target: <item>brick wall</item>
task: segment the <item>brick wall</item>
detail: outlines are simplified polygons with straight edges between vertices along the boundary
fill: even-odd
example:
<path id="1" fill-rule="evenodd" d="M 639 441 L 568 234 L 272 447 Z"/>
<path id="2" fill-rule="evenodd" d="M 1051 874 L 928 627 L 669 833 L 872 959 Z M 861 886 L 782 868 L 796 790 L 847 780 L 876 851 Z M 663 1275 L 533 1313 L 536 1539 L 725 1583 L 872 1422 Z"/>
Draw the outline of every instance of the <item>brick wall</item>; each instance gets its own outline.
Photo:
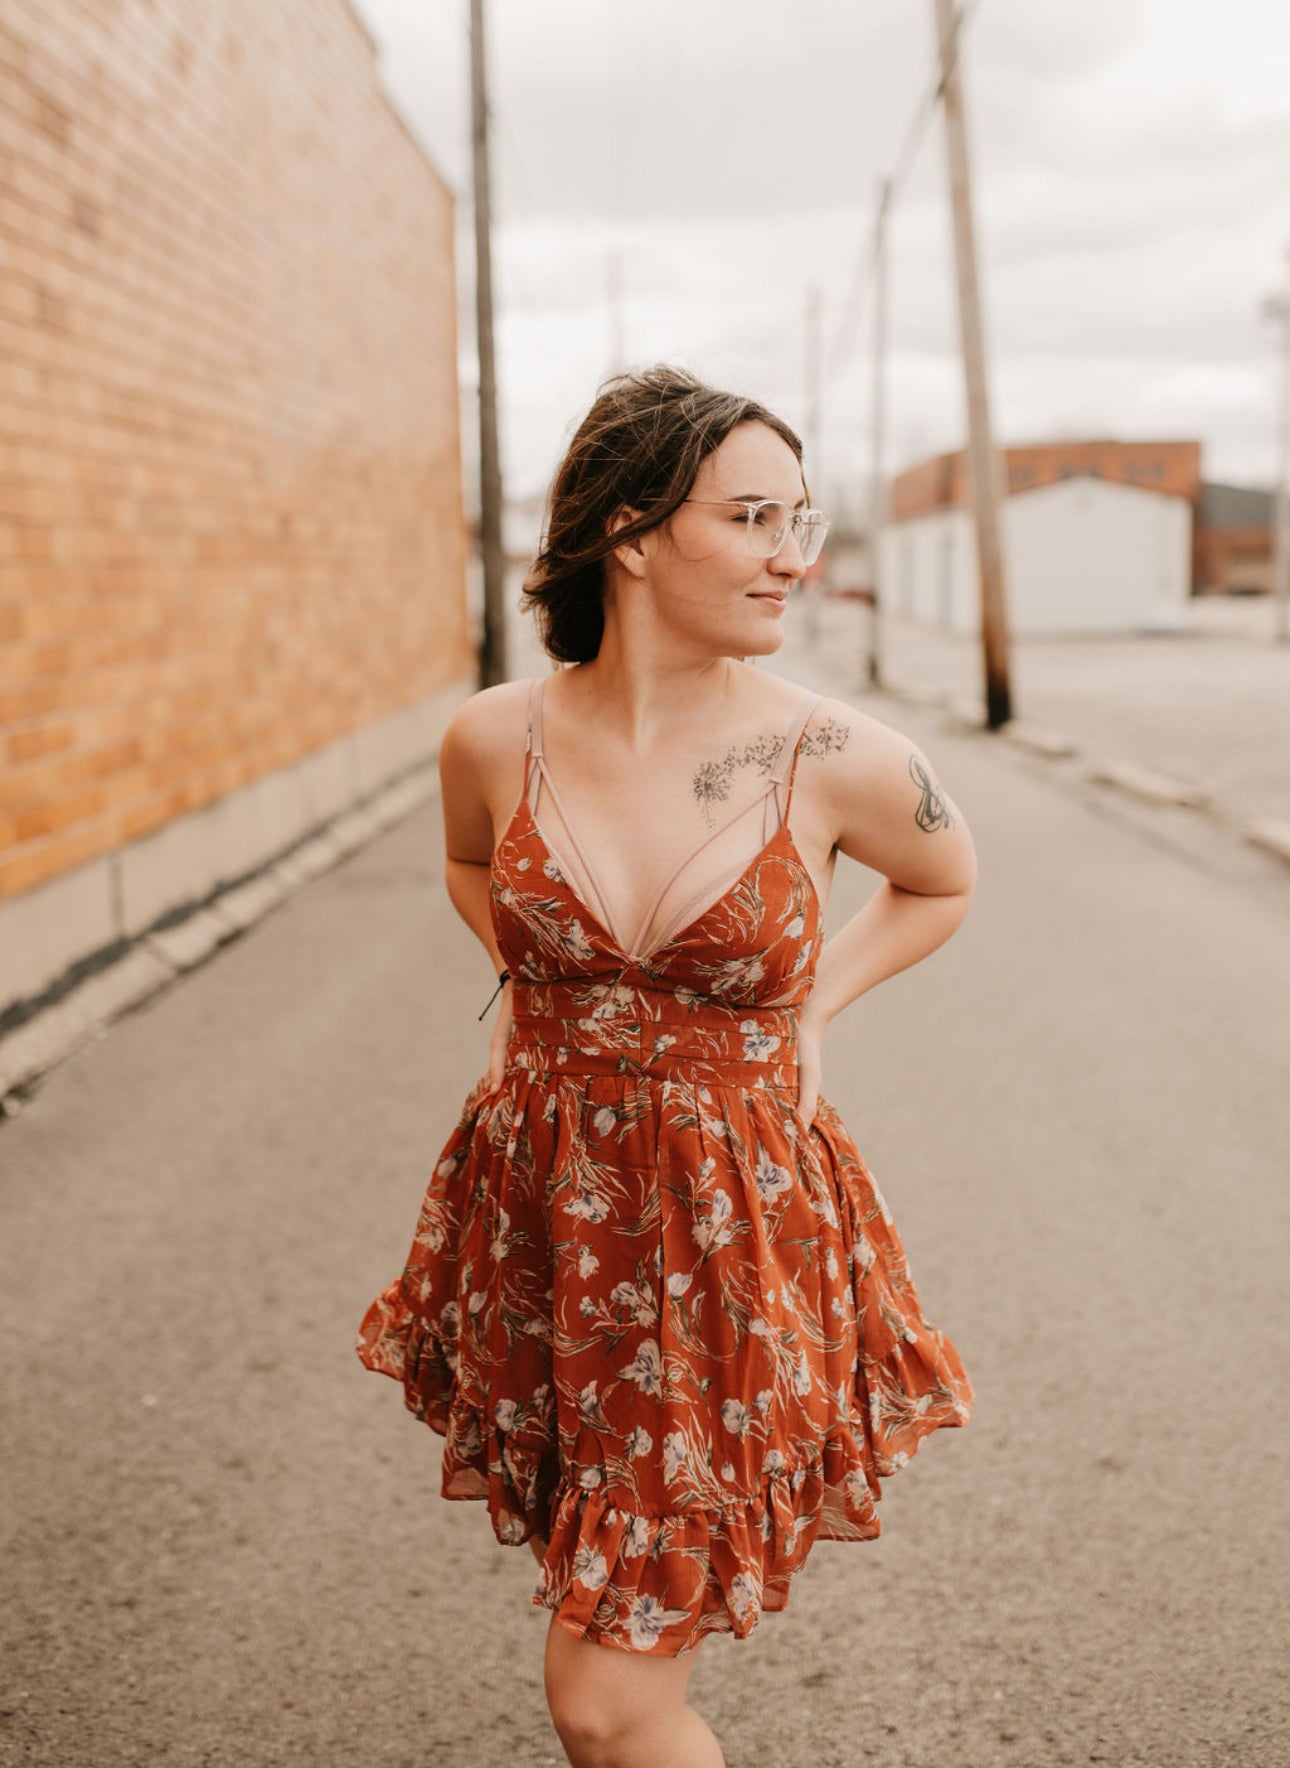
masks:
<path id="1" fill-rule="evenodd" d="M 0 355 L 0 898 L 12 897 L 264 776 L 465 676 L 470 668 L 458 434 L 451 195 L 379 92 L 373 43 L 343 0 L 6 0 L 0 23 Z"/>

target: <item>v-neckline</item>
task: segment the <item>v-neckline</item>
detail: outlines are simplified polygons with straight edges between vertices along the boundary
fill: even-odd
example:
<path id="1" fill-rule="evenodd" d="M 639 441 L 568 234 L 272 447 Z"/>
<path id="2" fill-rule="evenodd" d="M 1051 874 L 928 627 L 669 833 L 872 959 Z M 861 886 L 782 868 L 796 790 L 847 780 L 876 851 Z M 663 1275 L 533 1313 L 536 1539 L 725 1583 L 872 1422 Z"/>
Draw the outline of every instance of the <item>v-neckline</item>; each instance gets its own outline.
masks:
<path id="1" fill-rule="evenodd" d="M 617 937 L 585 900 L 573 880 L 569 867 L 552 845 L 538 822 L 525 794 L 520 800 L 494 855 L 506 840 L 513 837 L 516 822 L 523 812 L 527 815 L 529 830 L 540 842 L 548 857 L 558 868 L 561 878 L 580 911 L 590 920 L 618 956 L 631 966 L 641 966 L 652 962 L 658 955 L 690 934 L 741 884 L 781 837 L 786 837 L 791 851 L 805 875 L 812 899 L 818 914 L 819 896 L 814 879 L 797 846 L 787 821 L 782 822 L 730 883 L 681 927 L 643 953 L 634 954 L 626 950 Z"/>

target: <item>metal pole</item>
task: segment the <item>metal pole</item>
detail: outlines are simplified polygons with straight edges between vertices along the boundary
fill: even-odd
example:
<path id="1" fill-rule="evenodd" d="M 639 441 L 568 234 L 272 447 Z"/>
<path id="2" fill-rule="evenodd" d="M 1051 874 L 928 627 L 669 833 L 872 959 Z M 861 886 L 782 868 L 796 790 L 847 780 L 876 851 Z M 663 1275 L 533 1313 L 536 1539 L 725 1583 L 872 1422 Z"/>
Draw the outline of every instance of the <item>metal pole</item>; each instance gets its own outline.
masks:
<path id="1" fill-rule="evenodd" d="M 875 265 L 872 376 L 869 538 L 869 566 L 871 601 L 868 628 L 867 682 L 876 689 L 882 685 L 881 609 L 882 603 L 882 566 L 881 555 L 886 519 L 886 488 L 884 467 L 888 260 L 885 229 L 893 191 L 890 179 L 879 179 L 874 254 Z"/>
<path id="2" fill-rule="evenodd" d="M 1276 493 L 1274 571 L 1274 591 L 1275 605 L 1273 631 L 1274 642 L 1290 643 L 1290 288 L 1286 293 L 1269 298 L 1263 305 L 1263 314 L 1280 322 L 1280 387 L 1278 457 Z M 1286 261 L 1290 271 L 1290 252 Z"/>
<path id="3" fill-rule="evenodd" d="M 502 535 L 502 488 L 498 431 L 492 295 L 491 223 L 484 13 L 483 0 L 470 0 L 470 41 L 479 421 L 480 455 L 480 544 L 483 574 L 483 629 L 479 663 L 479 686 L 488 687 L 508 679 L 504 593 L 505 565 Z"/>
<path id="4" fill-rule="evenodd" d="M 1000 517 L 1001 485 L 1000 461 L 992 439 L 986 377 L 965 126 L 957 41 L 960 21 L 951 0 L 934 0 L 941 67 L 941 80 L 952 209 L 959 312 L 967 396 L 969 442 L 968 461 L 974 506 L 981 593 L 981 620 L 987 728 L 997 729 L 1013 717 L 1009 676 L 1006 580 Z"/>
<path id="5" fill-rule="evenodd" d="M 808 286 L 806 297 L 803 370 L 804 378 L 804 443 L 807 479 L 814 481 L 815 490 L 813 500 L 817 502 L 823 497 L 821 451 L 822 405 L 822 334 L 823 290 L 819 282 Z M 804 583 L 806 637 L 811 644 L 818 642 L 820 625 L 819 606 L 822 584 L 817 578 Z"/>

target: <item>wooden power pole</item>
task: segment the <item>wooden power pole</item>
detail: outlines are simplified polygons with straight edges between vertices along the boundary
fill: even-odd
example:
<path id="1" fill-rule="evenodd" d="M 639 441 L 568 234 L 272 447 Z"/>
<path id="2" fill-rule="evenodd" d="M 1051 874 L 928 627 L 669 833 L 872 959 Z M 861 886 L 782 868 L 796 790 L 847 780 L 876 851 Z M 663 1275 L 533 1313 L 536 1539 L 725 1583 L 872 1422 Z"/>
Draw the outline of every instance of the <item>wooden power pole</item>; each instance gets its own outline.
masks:
<path id="1" fill-rule="evenodd" d="M 869 618 L 868 681 L 875 689 L 882 685 L 881 611 L 882 603 L 881 553 L 887 516 L 884 464 L 885 446 L 885 385 L 887 334 L 887 290 L 889 255 L 887 245 L 887 224 L 892 195 L 892 180 L 884 178 L 879 181 L 874 242 L 874 298 L 871 430 L 871 489 L 869 515 L 869 568 L 871 601 Z"/>
<path id="2" fill-rule="evenodd" d="M 1275 498 L 1274 555 L 1273 589 L 1274 593 L 1274 638 L 1277 643 L 1290 643 L 1290 278 L 1288 274 L 1284 291 L 1263 302 L 1263 315 L 1280 323 L 1278 458 Z"/>
<path id="3" fill-rule="evenodd" d="M 483 576 L 483 629 L 479 663 L 479 686 L 492 686 L 508 679 L 504 592 L 505 564 L 502 534 L 502 488 L 498 432 L 492 296 L 491 219 L 484 13 L 483 0 L 470 0 L 470 42 L 478 380 L 480 527 L 480 546 Z"/>
<path id="4" fill-rule="evenodd" d="M 1009 671 L 1006 581 L 1000 517 L 1001 491 L 1000 461 L 992 439 L 988 400 L 958 46 L 959 21 L 952 0 L 933 0 L 939 46 L 942 96 L 948 160 L 961 337 L 967 393 L 969 474 L 974 505 L 981 594 L 981 616 L 987 728 L 998 729 L 1012 717 Z"/>

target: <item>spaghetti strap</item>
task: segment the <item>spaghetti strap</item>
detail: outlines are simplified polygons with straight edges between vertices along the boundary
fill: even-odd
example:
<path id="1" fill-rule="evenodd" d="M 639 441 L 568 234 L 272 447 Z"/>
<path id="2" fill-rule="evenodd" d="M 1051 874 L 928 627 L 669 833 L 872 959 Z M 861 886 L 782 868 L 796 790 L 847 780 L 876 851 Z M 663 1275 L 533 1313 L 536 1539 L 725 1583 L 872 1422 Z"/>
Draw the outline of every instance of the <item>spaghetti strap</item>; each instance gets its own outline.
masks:
<path id="1" fill-rule="evenodd" d="M 542 757 L 542 702 L 545 677 L 536 677 L 531 682 L 529 700 L 528 731 L 526 749 L 532 759 Z"/>
<path id="2" fill-rule="evenodd" d="M 805 730 L 815 709 L 823 696 L 816 694 L 810 696 L 786 737 L 771 775 L 774 799 L 778 807 L 780 791 L 784 790 L 784 799 L 780 814 L 780 827 L 787 821 L 790 810 L 797 763 Z"/>
<path id="3" fill-rule="evenodd" d="M 593 894 L 596 911 L 605 928 L 619 944 L 625 956 L 638 962 L 666 943 L 676 929 L 688 925 L 692 907 L 717 901 L 747 868 L 745 861 L 720 880 L 722 887 L 713 898 L 711 880 L 669 916 L 653 946 L 643 950 L 643 942 L 666 895 L 678 877 L 708 845 L 757 804 L 758 797 L 741 806 L 709 832 L 674 864 L 654 893 L 633 941 L 624 945 L 616 929 L 605 892 L 570 819 L 542 749 L 542 702 L 546 678 L 536 678 L 531 689 L 526 763 L 537 789 L 530 792 L 530 775 L 526 774 L 525 795 L 534 814 L 542 783 L 546 785 Z M 805 727 L 821 695 L 810 696 L 786 732 L 765 789 L 759 796 L 768 806 L 773 800 L 779 813 L 779 828 L 787 821 L 797 757 Z M 763 846 L 773 837 L 765 834 L 766 822 L 763 818 Z M 781 809 L 780 791 L 786 792 Z"/>

